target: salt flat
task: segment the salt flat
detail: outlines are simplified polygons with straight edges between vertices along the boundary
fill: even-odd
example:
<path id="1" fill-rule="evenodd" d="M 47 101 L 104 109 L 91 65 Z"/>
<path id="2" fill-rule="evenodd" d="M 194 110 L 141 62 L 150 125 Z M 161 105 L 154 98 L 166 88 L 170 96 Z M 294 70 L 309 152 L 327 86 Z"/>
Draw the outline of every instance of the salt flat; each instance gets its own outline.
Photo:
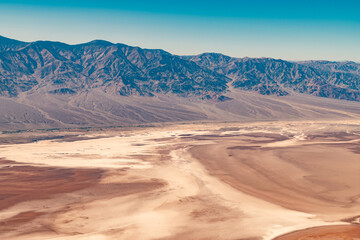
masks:
<path id="1" fill-rule="evenodd" d="M 1 158 L 0 238 L 21 240 L 62 239 L 214 239 L 271 239 L 294 231 L 308 229 L 295 233 L 299 236 L 311 237 L 312 227 L 327 226 L 352 226 L 341 228 L 341 236 L 359 237 L 358 225 L 352 224 L 360 214 L 359 189 L 360 175 L 360 122 L 353 120 L 335 121 L 263 122 L 241 123 L 186 124 L 123 130 L 111 130 L 80 133 L 68 138 L 68 133 L 57 132 L 56 136 L 64 134 L 62 138 L 25 143 L 7 143 L 0 146 Z M 292 235 L 284 235 L 278 239 L 294 239 Z"/>

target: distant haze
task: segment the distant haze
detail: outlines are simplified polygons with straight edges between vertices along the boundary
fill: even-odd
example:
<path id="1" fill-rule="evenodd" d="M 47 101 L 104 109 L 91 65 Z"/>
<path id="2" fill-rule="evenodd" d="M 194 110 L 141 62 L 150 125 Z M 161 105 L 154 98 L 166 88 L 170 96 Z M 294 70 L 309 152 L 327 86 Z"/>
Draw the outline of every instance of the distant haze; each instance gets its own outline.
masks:
<path id="1" fill-rule="evenodd" d="M 46 40 L 54 40 L 70 43 L 78 43 L 85 42 L 95 39 L 105 39 L 115 43 L 121 43 L 149 48 L 160 48 L 177 55 L 192 55 L 204 52 L 217 52 L 236 57 L 268 57 L 292 60 L 300 60 L 319 59 L 340 61 L 345 60 L 360 62 L 360 16 L 357 11 L 360 7 L 360 1 L 339 1 L 325 0 L 311 1 L 285 1 L 281 0 L 269 1 L 235 1 L 231 0 L 217 1 L 212 0 L 206 1 L 147 1 L 143 0 L 135 1 L 109 1 L 57 0 L 51 1 L 39 0 L 35 1 L 27 0 L 0 0 L 0 35 L 7 36 L 25 41 Z"/>

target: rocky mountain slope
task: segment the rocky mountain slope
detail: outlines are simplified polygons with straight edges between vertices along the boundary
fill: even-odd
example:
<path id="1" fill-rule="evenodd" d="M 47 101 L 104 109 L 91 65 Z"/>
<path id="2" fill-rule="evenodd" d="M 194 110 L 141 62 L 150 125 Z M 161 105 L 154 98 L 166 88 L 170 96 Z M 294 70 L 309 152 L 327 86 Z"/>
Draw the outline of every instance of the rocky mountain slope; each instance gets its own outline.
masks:
<path id="1" fill-rule="evenodd" d="M 0 36 L 0 52 L 5 51 L 10 51 L 17 50 L 21 48 L 26 46 L 29 43 L 19 41 L 17 40 L 7 38 Z"/>
<path id="2" fill-rule="evenodd" d="M 248 91 L 254 91 L 264 95 L 286 96 L 295 92 L 309 94 L 317 96 L 356 101 L 360 101 L 360 64 L 352 62 L 330 62 L 322 61 L 292 62 L 268 58 L 232 58 L 218 53 L 207 53 L 196 56 L 180 57 L 161 50 L 145 49 L 98 40 L 83 44 L 75 45 L 69 45 L 57 42 L 42 41 L 27 43 L 0 37 L 0 95 L 12 97 L 16 96 L 31 89 L 40 89 L 45 88 L 47 92 L 54 94 L 74 94 L 95 88 L 99 88 L 106 93 L 127 96 L 131 95 L 152 96 L 158 93 L 170 93 L 182 96 L 197 96 L 203 99 L 223 99 L 229 87 L 233 87 Z"/>
<path id="3" fill-rule="evenodd" d="M 0 95 L 12 97 L 33 89 L 46 88 L 49 93 L 58 94 L 74 94 L 94 88 L 99 88 L 110 94 L 151 96 L 158 92 L 165 93 L 174 93 L 182 96 L 195 95 L 210 98 L 220 93 L 225 92 L 229 79 L 207 68 L 201 67 L 192 61 L 186 60 L 162 50 L 151 50 L 128 46 L 121 44 L 114 44 L 104 41 L 93 41 L 85 44 L 75 45 L 69 45 L 57 42 L 40 41 L 27 44 L 2 38 L 1 42 L 8 43 L 0 49 L 5 49 L 0 52 Z"/>
<path id="4" fill-rule="evenodd" d="M 207 53 L 196 56 L 185 57 L 195 62 L 200 66 L 206 67 L 232 79 L 232 86 L 244 90 L 248 90 L 255 91 L 264 95 L 275 95 L 282 96 L 292 94 L 293 92 L 309 94 L 316 96 L 356 101 L 360 101 L 360 64 L 352 62 L 337 62 L 319 61 L 297 62 L 291 62 L 278 59 L 264 58 L 253 59 L 251 58 L 233 58 L 215 53 Z"/>
<path id="5" fill-rule="evenodd" d="M 196 56 L 176 56 L 162 50 L 145 49 L 98 40 L 83 44 L 71 45 L 58 42 L 41 41 L 28 43 L 0 37 L 0 130 L 32 129 L 117 126 L 159 122 L 203 121 L 239 121 L 293 119 L 344 119 L 360 117 L 360 65 L 352 62 L 333 62 L 321 61 L 291 62 L 266 58 L 255 59 L 249 58 L 232 58 L 221 54 L 207 53 Z"/>

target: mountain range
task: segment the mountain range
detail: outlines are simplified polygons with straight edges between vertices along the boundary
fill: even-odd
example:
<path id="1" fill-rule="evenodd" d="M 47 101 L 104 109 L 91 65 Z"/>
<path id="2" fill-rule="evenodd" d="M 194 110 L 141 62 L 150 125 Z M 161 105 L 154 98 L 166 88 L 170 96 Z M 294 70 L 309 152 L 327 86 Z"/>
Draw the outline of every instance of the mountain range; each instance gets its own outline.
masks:
<path id="1" fill-rule="evenodd" d="M 228 90 L 229 86 L 248 91 L 254 91 L 264 95 L 274 95 L 283 96 L 295 92 L 308 94 L 317 96 L 356 101 L 360 101 L 360 64 L 353 62 L 308 61 L 304 62 L 292 62 L 268 58 L 234 58 L 216 53 L 206 53 L 195 56 L 176 56 L 162 50 L 145 49 L 98 40 L 83 44 L 75 45 L 69 45 L 58 42 L 42 41 L 27 43 L 2 37 L 0 37 L 0 94 L 4 96 L 16 96 L 31 89 L 47 86 L 49 93 L 57 94 L 73 94 L 93 88 L 99 88 L 106 92 L 123 95 L 142 95 L 151 96 L 157 93 L 171 93 L 183 96 L 196 95 L 207 98 L 219 97 Z"/>
<path id="2" fill-rule="evenodd" d="M 209 112 L 189 107 L 189 103 L 204 104 L 210 108 L 219 105 L 224 106 L 242 100 L 242 104 L 236 103 L 236 110 L 220 110 L 232 114 L 239 115 L 238 109 L 247 107 L 250 103 L 243 96 L 254 96 L 258 98 L 269 96 L 276 101 L 298 96 L 309 97 L 316 102 L 326 101 L 310 96 L 351 101 L 360 102 L 360 64 L 353 62 L 310 61 L 294 62 L 269 58 L 235 58 L 216 53 L 206 53 L 194 56 L 178 56 L 159 49 L 146 49 L 98 40 L 76 45 L 47 41 L 23 42 L 0 36 L 0 94 L 2 101 L 0 108 L 0 126 L 15 126 L 14 122 L 20 123 L 20 128 L 26 126 L 26 121 L 34 123 L 42 123 L 44 127 L 70 125 L 101 125 L 102 119 L 109 111 L 114 113 L 113 119 L 102 120 L 106 126 L 121 123 L 196 120 L 209 118 Z M 94 108 L 106 111 L 95 115 L 98 120 L 86 120 L 86 114 L 94 113 Z M 66 121 L 52 114 L 56 109 L 61 112 L 66 108 Z M 92 96 L 92 107 L 83 96 Z M 69 110 L 75 102 L 78 109 Z M 248 113 L 240 116 L 252 118 Z M 125 107 L 123 102 L 130 102 Z M 277 114 L 270 114 L 272 119 Z M 269 114 L 260 115 L 264 118 Z M 173 112 L 180 111 L 180 115 Z"/>

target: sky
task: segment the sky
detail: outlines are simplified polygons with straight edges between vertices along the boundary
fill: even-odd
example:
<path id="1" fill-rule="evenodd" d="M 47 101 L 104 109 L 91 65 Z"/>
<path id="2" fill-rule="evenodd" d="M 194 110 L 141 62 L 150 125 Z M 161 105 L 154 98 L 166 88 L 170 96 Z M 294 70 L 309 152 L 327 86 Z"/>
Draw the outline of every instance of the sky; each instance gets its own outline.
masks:
<path id="1" fill-rule="evenodd" d="M 360 62 L 360 0 L 354 0 L 325 0 L 245 0 L 181 0 L 122 0 L 99 0 L 0 0 L 0 35 L 24 41 L 49 40 L 74 44 L 86 42 L 96 39 L 101 39 L 116 43 L 122 43 L 133 46 L 139 46 L 145 48 L 160 48 L 177 55 L 192 55 L 207 52 L 216 52 L 235 57 L 266 57 L 279 58 L 287 60 L 332 60 L 341 61 L 348 60 Z"/>

